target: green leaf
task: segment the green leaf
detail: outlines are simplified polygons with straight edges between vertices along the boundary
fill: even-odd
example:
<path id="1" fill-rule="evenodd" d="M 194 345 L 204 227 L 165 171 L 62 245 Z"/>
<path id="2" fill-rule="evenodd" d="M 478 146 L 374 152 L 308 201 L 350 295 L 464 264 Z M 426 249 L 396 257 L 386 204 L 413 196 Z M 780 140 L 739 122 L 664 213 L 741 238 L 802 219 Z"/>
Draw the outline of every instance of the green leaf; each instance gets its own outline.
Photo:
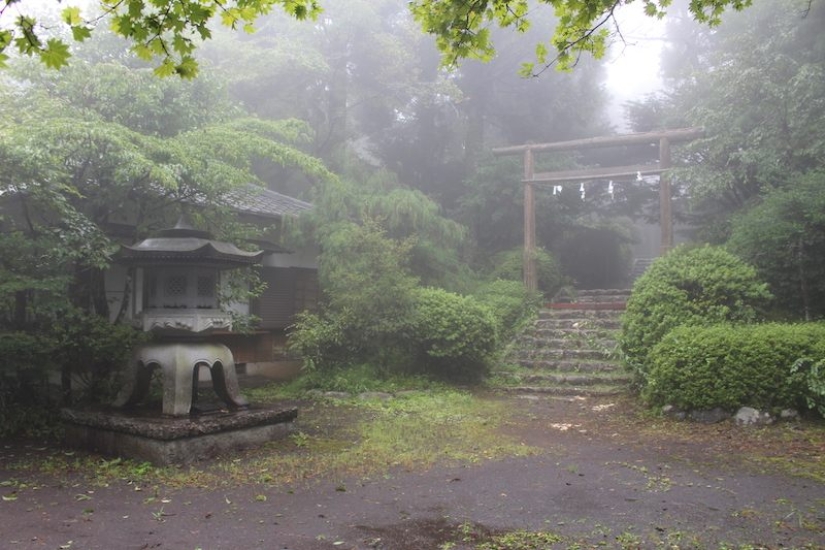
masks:
<path id="1" fill-rule="evenodd" d="M 181 61 L 177 66 L 175 70 L 176 74 L 181 77 L 187 79 L 195 78 L 198 74 L 199 70 L 199 66 L 196 60 L 190 56 L 184 56 Z"/>
<path id="2" fill-rule="evenodd" d="M 72 27 L 72 31 L 73 39 L 78 42 L 82 42 L 91 37 L 91 29 L 87 27 L 77 26 Z"/>
<path id="3" fill-rule="evenodd" d="M 48 68 L 58 69 L 66 65 L 71 55 L 67 44 L 59 39 L 52 38 L 47 41 L 46 47 L 39 54 L 41 60 Z"/>
<path id="4" fill-rule="evenodd" d="M 158 76 L 163 77 L 168 77 L 176 74 L 176 67 L 173 61 L 166 59 L 159 66 L 155 68 L 153 72 Z"/>
<path id="5" fill-rule="evenodd" d="M 84 22 L 80 14 L 80 8 L 76 7 L 66 7 L 61 13 L 61 17 L 64 22 L 73 27 L 78 26 Z"/>

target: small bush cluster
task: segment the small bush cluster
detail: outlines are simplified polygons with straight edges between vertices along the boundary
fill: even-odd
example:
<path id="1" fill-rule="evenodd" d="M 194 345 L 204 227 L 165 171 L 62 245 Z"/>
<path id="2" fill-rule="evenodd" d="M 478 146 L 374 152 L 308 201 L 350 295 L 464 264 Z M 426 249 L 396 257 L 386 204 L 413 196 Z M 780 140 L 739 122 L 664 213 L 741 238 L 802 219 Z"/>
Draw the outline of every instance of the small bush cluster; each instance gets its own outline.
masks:
<path id="1" fill-rule="evenodd" d="M 433 378 L 457 381 L 477 381 L 486 373 L 503 337 L 508 339 L 533 313 L 541 298 L 538 294 L 527 292 L 519 281 L 498 280 L 481 286 L 475 296 L 466 296 L 436 288 L 421 287 L 408 268 L 409 242 L 392 239 L 378 223 L 346 224 L 340 225 L 327 242 L 320 259 L 320 274 L 325 293 L 324 308 L 318 313 L 301 315 L 292 328 L 289 340 L 290 349 L 302 357 L 306 369 L 331 373 L 339 369 L 368 364 L 375 372 L 389 376 L 423 374 Z"/>
<path id="2" fill-rule="evenodd" d="M 681 246 L 656 261 L 635 284 L 623 318 L 620 345 L 627 367 L 637 375 L 637 382 L 644 385 L 651 367 L 648 355 L 667 333 L 679 326 L 705 326 L 724 322 L 743 323 L 756 321 L 771 297 L 766 285 L 759 280 L 753 268 L 720 247 L 707 246 L 692 248 Z"/>
<path id="3" fill-rule="evenodd" d="M 344 367 L 367 363 L 372 364 L 388 375 L 407 374 L 424 374 L 437 378 L 458 381 L 476 381 L 487 372 L 488 364 L 497 349 L 499 322 L 489 308 L 473 297 L 463 296 L 440 289 L 423 288 L 412 291 L 412 306 L 408 312 L 397 312 L 393 339 L 383 338 L 380 349 L 366 343 L 356 323 L 347 323 L 346 316 L 340 314 L 314 315 L 303 315 L 292 329 L 289 348 L 302 356 L 306 369 L 328 372 Z"/>
<path id="4" fill-rule="evenodd" d="M 742 406 L 750 406 L 764 410 L 807 407 L 825 412 L 825 370 L 818 367 L 825 359 L 825 323 L 790 324 L 768 323 L 755 325 L 719 325 L 704 327 L 679 327 L 668 333 L 650 352 L 649 361 L 651 366 L 642 396 L 651 405 L 670 404 L 684 410 L 699 410 L 719 407 L 733 411 Z"/>
<path id="5" fill-rule="evenodd" d="M 489 309 L 472 297 L 467 297 L 434 288 L 418 289 L 412 328 L 411 344 L 414 351 L 416 369 L 436 376 L 453 380 L 474 381 L 486 374 L 489 361 L 498 347 L 497 320 Z"/>
<path id="6" fill-rule="evenodd" d="M 499 279 L 483 285 L 474 292 L 473 296 L 491 310 L 497 321 L 499 337 L 503 343 L 512 339 L 525 324 L 532 321 L 542 302 L 542 293 L 529 291 L 521 281 Z"/>
<path id="7" fill-rule="evenodd" d="M 534 257 L 536 263 L 538 288 L 545 296 L 552 296 L 563 286 L 570 283 L 570 279 L 563 275 L 560 262 L 554 255 L 542 248 L 535 248 Z M 522 246 L 497 253 L 493 258 L 493 268 L 489 275 L 492 280 L 506 280 L 516 282 L 523 282 L 523 273 L 524 251 Z"/>
<path id="8" fill-rule="evenodd" d="M 6 358 L 6 363 L 0 370 L 0 436 L 22 435 L 31 437 L 47 435 L 56 430 L 56 410 L 58 406 L 67 404 L 71 401 L 84 404 L 105 402 L 114 397 L 116 376 L 136 344 L 146 336 L 128 325 L 113 324 L 98 316 L 72 312 L 64 315 L 51 327 L 42 329 L 36 333 L 20 331 L 0 332 L 0 356 Z M 65 384 L 60 395 L 49 381 L 49 374 L 60 372 Z"/>
<path id="9" fill-rule="evenodd" d="M 53 428 L 53 422 L 48 422 L 44 416 L 53 414 L 57 402 L 50 393 L 47 377 L 48 367 L 55 367 L 55 343 L 52 339 L 24 332 L 16 331 L 0 333 L 0 353 L 7 363 L 6 367 L 0 369 L 0 437 L 7 437 L 19 434 L 30 437 L 48 434 Z"/>

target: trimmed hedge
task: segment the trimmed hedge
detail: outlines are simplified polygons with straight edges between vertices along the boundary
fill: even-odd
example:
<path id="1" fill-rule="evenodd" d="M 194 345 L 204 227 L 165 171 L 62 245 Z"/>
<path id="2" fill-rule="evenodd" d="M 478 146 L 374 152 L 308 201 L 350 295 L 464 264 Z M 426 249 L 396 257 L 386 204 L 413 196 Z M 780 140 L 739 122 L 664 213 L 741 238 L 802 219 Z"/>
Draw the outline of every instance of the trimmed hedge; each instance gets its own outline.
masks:
<path id="1" fill-rule="evenodd" d="M 818 371 L 811 371 L 809 366 L 825 358 L 825 323 L 793 324 L 769 323 L 757 325 L 718 325 L 706 327 L 679 327 L 670 332 L 650 352 L 651 369 L 642 396 L 651 405 L 673 405 L 683 410 L 704 410 L 719 407 L 728 410 L 734 410 L 742 406 L 749 406 L 763 410 L 789 408 L 822 407 L 824 394 L 818 396 L 813 393 L 816 383 L 822 384 L 823 380 L 812 380 L 809 375 L 820 376 Z M 800 360 L 807 361 L 806 372 L 799 372 Z"/>
<path id="2" fill-rule="evenodd" d="M 655 262 L 634 286 L 623 317 L 620 345 L 627 367 L 637 375 L 638 382 L 644 385 L 650 369 L 649 352 L 670 330 L 682 325 L 699 326 L 728 322 L 751 322 L 757 320 L 760 311 L 769 301 L 771 297 L 766 285 L 759 281 L 755 269 L 720 247 L 705 246 L 696 248 L 680 246 Z"/>
<path id="3" fill-rule="evenodd" d="M 489 363 L 497 350 L 499 321 L 489 308 L 476 299 L 435 288 L 419 288 L 411 292 L 412 308 L 408 311 L 400 311 L 395 321 L 400 329 L 386 335 L 372 343 L 342 314 L 321 316 L 310 314 L 301 315 L 290 334 L 289 349 L 302 355 L 305 367 L 311 370 L 331 371 L 338 368 L 367 363 L 387 372 L 414 374 L 425 374 L 452 381 L 473 382 L 480 380 L 488 371 Z"/>
<path id="4" fill-rule="evenodd" d="M 477 381 L 487 373 L 490 361 L 497 349 L 497 321 L 491 310 L 472 297 L 467 297 L 436 288 L 423 288 L 416 292 L 414 319 L 412 325 L 412 339 L 416 362 L 413 371 L 421 371 L 446 379 L 464 381 Z"/>

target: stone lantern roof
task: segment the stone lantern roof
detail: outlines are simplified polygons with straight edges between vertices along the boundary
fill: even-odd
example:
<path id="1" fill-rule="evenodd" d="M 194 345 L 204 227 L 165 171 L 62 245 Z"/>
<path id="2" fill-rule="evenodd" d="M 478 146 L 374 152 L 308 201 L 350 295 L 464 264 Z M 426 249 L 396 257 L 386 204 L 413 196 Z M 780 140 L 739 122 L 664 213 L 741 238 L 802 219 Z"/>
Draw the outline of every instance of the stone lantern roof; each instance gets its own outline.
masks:
<path id="1" fill-rule="evenodd" d="M 193 264 L 216 267 L 224 269 L 259 263 L 265 253 L 264 251 L 246 252 L 229 243 L 217 241 L 206 231 L 195 229 L 182 216 L 174 228 L 162 230 L 157 237 L 148 238 L 132 246 L 122 245 L 115 259 L 122 264 L 141 266 L 163 264 Z"/>
<path id="2" fill-rule="evenodd" d="M 175 338 L 201 336 L 217 330 L 231 330 L 231 315 L 220 308 L 216 287 L 220 284 L 219 271 L 255 264 L 261 261 L 265 251 L 246 252 L 229 243 L 213 240 L 208 232 L 195 229 L 182 215 L 175 227 L 161 231 L 157 237 L 148 238 L 132 246 L 122 246 L 114 258 L 120 263 L 143 268 L 144 307 L 139 316 L 144 330 Z"/>

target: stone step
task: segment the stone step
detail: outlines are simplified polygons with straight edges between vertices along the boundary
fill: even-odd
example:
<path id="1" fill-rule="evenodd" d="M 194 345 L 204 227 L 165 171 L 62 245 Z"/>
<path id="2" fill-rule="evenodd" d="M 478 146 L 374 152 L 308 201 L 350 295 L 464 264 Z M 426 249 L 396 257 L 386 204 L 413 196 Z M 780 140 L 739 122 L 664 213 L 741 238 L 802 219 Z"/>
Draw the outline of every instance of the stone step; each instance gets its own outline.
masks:
<path id="1" fill-rule="evenodd" d="M 622 288 L 601 290 L 581 291 L 567 303 L 553 304 L 541 310 L 535 323 L 513 343 L 505 359 L 519 368 L 515 372 L 499 373 L 505 392 L 538 393 L 564 396 L 583 395 L 610 395 L 625 392 L 632 379 L 614 359 L 624 306 L 631 292 Z"/>
<path id="2" fill-rule="evenodd" d="M 617 346 L 612 334 L 597 333 L 585 334 L 578 332 L 567 332 L 563 330 L 555 329 L 545 329 L 531 334 L 522 334 L 516 342 L 516 345 L 520 347 L 529 346 L 536 346 L 544 348 L 550 348 L 554 347 L 565 348 L 577 347 L 584 349 L 611 349 Z"/>
<path id="3" fill-rule="evenodd" d="M 619 319 L 622 314 L 622 310 L 603 309 L 557 309 L 543 308 L 539 313 L 538 319 L 567 319 L 584 320 L 607 319 Z"/>
<path id="4" fill-rule="evenodd" d="M 522 357 L 532 357 L 531 353 L 554 356 L 567 354 L 567 359 L 610 359 L 616 349 L 616 343 L 604 339 L 604 346 L 593 343 L 587 345 L 568 340 L 552 340 L 532 339 L 522 336 L 510 349 L 510 353 Z"/>
<path id="5" fill-rule="evenodd" d="M 503 386 L 496 389 L 499 391 L 517 394 L 532 394 L 562 396 L 585 396 L 592 397 L 618 395 L 628 391 L 624 386 L 607 385 L 605 386 L 533 386 L 521 385 L 519 386 Z"/>
<path id="6" fill-rule="evenodd" d="M 634 260 L 629 277 L 631 281 L 635 281 L 637 279 L 646 272 L 646 271 L 652 264 L 655 260 L 655 258 L 638 258 Z"/>
<path id="7" fill-rule="evenodd" d="M 536 360 L 540 361 L 557 360 L 597 360 L 604 361 L 612 359 L 612 352 L 604 350 L 561 349 L 553 348 L 539 348 L 535 349 L 512 349 L 508 355 L 509 358 L 514 361 L 525 360 Z"/>
<path id="8" fill-rule="evenodd" d="M 525 359 L 516 361 L 516 364 L 524 368 L 539 371 L 580 372 L 608 372 L 621 371 L 622 367 L 617 363 L 606 361 L 591 361 L 555 360 L 533 360 Z"/>
<path id="9" fill-rule="evenodd" d="M 631 289 L 606 289 L 604 290 L 583 290 L 578 292 L 574 302 L 579 303 L 601 303 L 622 302 L 626 302 L 631 294 Z"/>
<path id="10" fill-rule="evenodd" d="M 558 339 L 565 339 L 578 342 L 588 342 L 615 338 L 615 331 L 604 328 L 591 328 L 585 324 L 589 328 L 567 327 L 560 326 L 535 328 L 527 331 L 526 335 L 535 338 Z"/>
<path id="11" fill-rule="evenodd" d="M 584 386 L 605 385 L 609 384 L 626 385 L 630 383 L 632 379 L 629 375 L 616 373 L 588 374 L 577 374 L 554 372 L 537 372 L 537 373 L 522 375 L 519 376 L 520 381 L 529 385 L 565 385 Z"/>
<path id="12" fill-rule="evenodd" d="M 621 320 L 617 317 L 589 318 L 571 317 L 569 318 L 542 318 L 535 320 L 534 325 L 535 329 L 557 329 L 592 330 L 599 329 L 618 330 L 621 326 Z"/>

